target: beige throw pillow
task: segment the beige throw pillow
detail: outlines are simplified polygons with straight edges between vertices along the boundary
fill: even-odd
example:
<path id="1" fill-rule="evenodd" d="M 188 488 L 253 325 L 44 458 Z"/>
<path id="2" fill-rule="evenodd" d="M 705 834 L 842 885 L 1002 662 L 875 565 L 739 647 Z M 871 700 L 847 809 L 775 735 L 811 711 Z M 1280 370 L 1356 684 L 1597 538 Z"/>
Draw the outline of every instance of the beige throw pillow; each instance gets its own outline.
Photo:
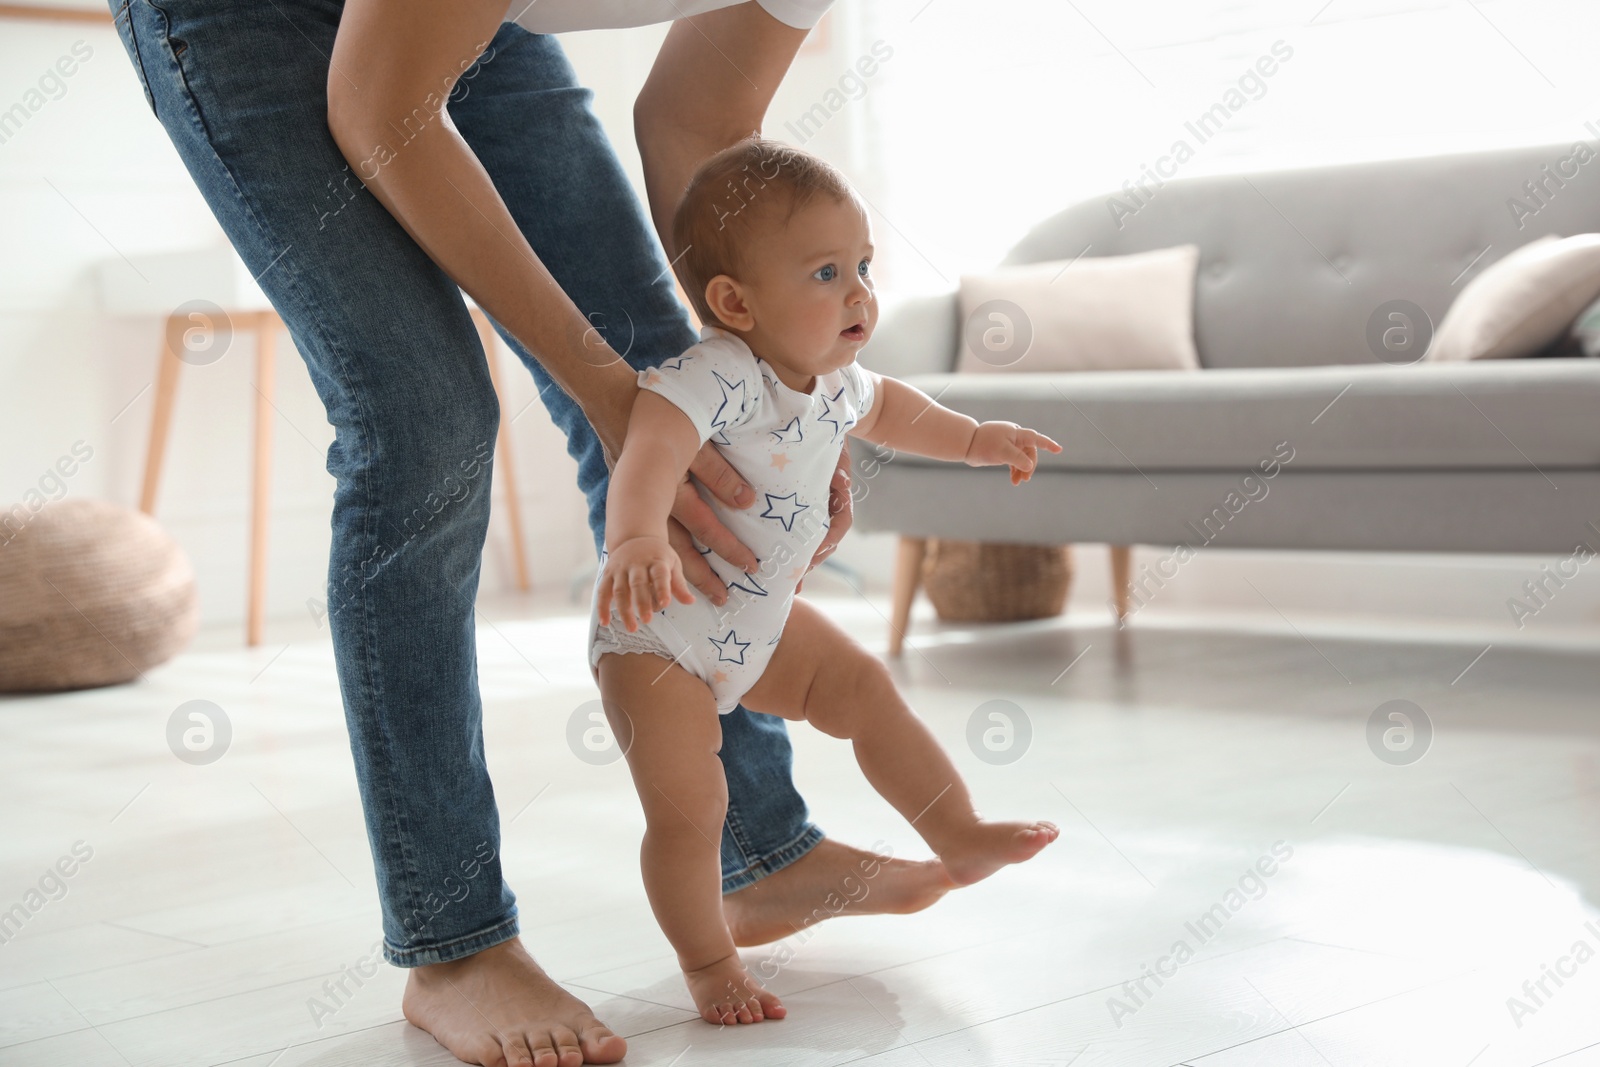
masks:
<path id="1" fill-rule="evenodd" d="M 1582 310 L 1600 294 L 1600 234 L 1591 233 L 1560 239 L 1550 235 L 1525 244 L 1486 269 L 1462 290 L 1443 318 L 1425 358 L 1429 361 L 1455 361 L 1516 358 L 1532 355 L 1558 339 Z"/>
<path id="2" fill-rule="evenodd" d="M 1143 369 L 1200 369 L 1193 337 L 1193 303 L 1199 248 L 1192 244 L 1135 254 L 1062 260 L 1001 268 L 983 275 L 962 275 L 959 296 L 962 330 L 958 372 L 1044 372 Z"/>

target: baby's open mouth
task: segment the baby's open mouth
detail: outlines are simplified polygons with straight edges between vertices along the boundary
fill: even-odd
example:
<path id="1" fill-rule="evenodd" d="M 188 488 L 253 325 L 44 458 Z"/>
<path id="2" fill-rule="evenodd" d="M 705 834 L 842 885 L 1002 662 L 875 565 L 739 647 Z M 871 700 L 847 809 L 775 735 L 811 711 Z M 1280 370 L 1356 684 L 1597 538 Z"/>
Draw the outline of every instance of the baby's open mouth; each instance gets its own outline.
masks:
<path id="1" fill-rule="evenodd" d="M 841 336 L 848 340 L 858 341 L 864 339 L 865 335 L 865 329 L 863 324 L 856 324 L 840 332 Z"/>

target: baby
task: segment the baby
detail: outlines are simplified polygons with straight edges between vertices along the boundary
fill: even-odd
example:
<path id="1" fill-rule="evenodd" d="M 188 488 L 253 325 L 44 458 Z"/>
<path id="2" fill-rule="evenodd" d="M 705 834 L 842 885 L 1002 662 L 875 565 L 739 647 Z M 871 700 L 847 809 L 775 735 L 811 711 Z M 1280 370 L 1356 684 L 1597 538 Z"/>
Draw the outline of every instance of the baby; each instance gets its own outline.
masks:
<path id="1" fill-rule="evenodd" d="M 999 822 L 981 817 L 949 757 L 900 696 L 886 667 L 818 609 L 794 594 L 826 530 L 830 484 L 846 434 L 934 459 L 1010 467 L 1013 485 L 1030 478 L 1040 448 L 1062 451 L 1051 438 L 1011 423 L 976 421 L 943 407 L 913 387 L 864 369 L 855 360 L 876 325 L 870 221 L 862 203 L 840 173 L 819 159 L 772 141 L 749 138 L 707 160 L 692 180 L 673 220 L 685 289 L 704 323 L 699 344 L 639 376 L 640 389 L 608 491 L 605 544 L 592 605 L 590 659 L 609 721 L 627 759 L 647 820 L 641 855 L 644 882 L 656 919 L 674 948 L 698 1011 L 707 1022 L 730 1024 L 784 1017 L 781 1001 L 750 977 L 736 951 L 721 908 L 719 848 L 727 800 L 718 717 L 737 707 L 808 722 L 831 736 L 850 740 L 868 782 L 913 825 L 958 885 L 974 883 L 1007 864 L 1028 860 L 1059 835 L 1049 822 Z M 666 531 L 675 493 L 699 448 L 709 439 L 755 489 L 756 504 L 736 510 L 696 487 L 721 520 L 762 562 L 747 574 L 696 545 L 730 590 L 722 608 L 693 597 Z"/>

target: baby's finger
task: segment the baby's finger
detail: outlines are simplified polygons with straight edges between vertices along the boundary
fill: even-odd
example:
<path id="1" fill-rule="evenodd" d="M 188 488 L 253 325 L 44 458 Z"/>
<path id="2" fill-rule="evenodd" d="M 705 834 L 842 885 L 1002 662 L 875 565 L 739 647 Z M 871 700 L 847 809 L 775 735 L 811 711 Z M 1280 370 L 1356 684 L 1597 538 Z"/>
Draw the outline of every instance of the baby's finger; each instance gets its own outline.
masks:
<path id="1" fill-rule="evenodd" d="M 632 602 L 640 616 L 640 620 L 646 622 L 650 620 L 654 602 L 650 571 L 647 566 L 636 566 L 630 570 L 629 583 Z"/>
<path id="2" fill-rule="evenodd" d="M 651 565 L 650 576 L 652 581 L 651 590 L 654 597 L 653 607 L 658 610 L 664 609 L 671 600 L 671 587 L 672 567 L 664 560 L 659 560 Z"/>
<path id="3" fill-rule="evenodd" d="M 1030 430 L 1028 432 L 1034 440 L 1033 443 L 1037 445 L 1041 445 L 1051 452 L 1059 453 L 1063 450 L 1061 445 L 1051 438 L 1044 434 Z"/>
<path id="4" fill-rule="evenodd" d="M 1025 459 L 1025 463 L 1020 465 L 1014 464 L 1012 471 L 1013 476 L 1012 484 L 1016 485 L 1030 479 L 1032 472 L 1037 468 L 1037 449 L 1032 444 L 1027 431 L 1023 431 L 1021 436 L 1024 443 L 1020 449 Z"/>
<path id="5" fill-rule="evenodd" d="M 625 574 L 619 574 L 616 580 L 616 595 L 618 612 L 623 621 L 624 626 L 629 633 L 638 630 L 638 621 L 633 602 L 631 586 Z"/>
<path id="6" fill-rule="evenodd" d="M 616 579 L 612 580 L 612 611 L 613 625 L 631 630 L 627 617 L 626 589 Z"/>
<path id="7" fill-rule="evenodd" d="M 599 622 L 604 626 L 609 626 L 611 617 L 610 612 L 611 590 L 609 580 L 603 578 L 599 585 L 597 593 L 597 606 Z"/>

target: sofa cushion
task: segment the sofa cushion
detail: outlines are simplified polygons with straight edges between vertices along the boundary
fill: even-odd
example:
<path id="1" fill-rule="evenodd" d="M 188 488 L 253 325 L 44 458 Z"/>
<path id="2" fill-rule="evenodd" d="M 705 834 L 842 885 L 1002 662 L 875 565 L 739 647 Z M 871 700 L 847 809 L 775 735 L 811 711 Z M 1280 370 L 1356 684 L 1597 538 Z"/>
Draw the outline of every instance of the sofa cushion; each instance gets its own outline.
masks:
<path id="1" fill-rule="evenodd" d="M 1089 371 L 1147 369 L 1200 369 L 1193 337 L 1193 303 L 1199 247 L 1187 245 L 1124 256 L 1099 256 L 1002 267 L 987 273 L 961 276 L 959 295 L 962 328 L 957 367 L 963 373 Z"/>
<path id="2" fill-rule="evenodd" d="M 1040 454 L 1041 470 L 1245 469 L 1272 457 L 1281 441 L 1293 448 L 1295 469 L 1600 469 L 1600 361 L 1579 359 L 1437 364 L 1214 369 L 1195 374 L 1112 372 L 1093 374 L 918 375 L 906 379 L 945 406 L 977 418 L 1013 421 L 1051 435 L 1065 447 L 1061 454 Z M 898 454 L 889 463 L 937 464 L 937 460 Z"/>
<path id="3" fill-rule="evenodd" d="M 1559 240 L 1549 236 L 1530 242 L 1488 268 L 1464 288 L 1442 320 L 1425 358 L 1431 361 L 1522 358 L 1536 353 L 1559 339 L 1586 305 L 1600 293 L 1600 234 L 1590 233 Z"/>

